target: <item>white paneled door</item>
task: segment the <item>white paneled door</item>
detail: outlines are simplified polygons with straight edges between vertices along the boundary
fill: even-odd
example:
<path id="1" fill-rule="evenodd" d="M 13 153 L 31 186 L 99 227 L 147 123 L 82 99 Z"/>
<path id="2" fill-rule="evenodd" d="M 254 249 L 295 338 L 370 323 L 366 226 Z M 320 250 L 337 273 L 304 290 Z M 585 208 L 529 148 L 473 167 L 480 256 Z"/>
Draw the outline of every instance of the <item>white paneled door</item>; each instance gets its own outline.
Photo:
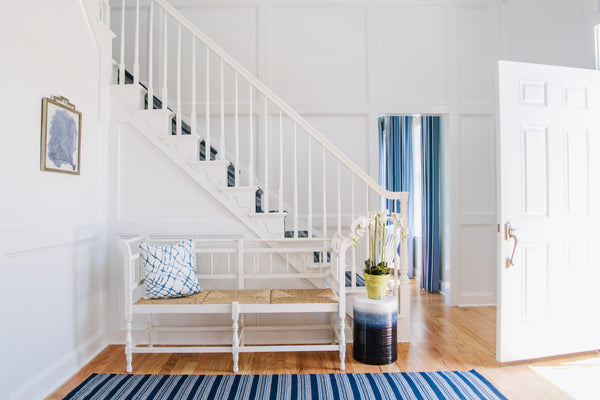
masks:
<path id="1" fill-rule="evenodd" d="M 528 359 L 600 349 L 600 233 L 600 71 L 587 70 L 501 61 L 499 73 L 500 94 L 500 169 L 501 173 L 500 240 L 497 359 L 502 362 Z"/>

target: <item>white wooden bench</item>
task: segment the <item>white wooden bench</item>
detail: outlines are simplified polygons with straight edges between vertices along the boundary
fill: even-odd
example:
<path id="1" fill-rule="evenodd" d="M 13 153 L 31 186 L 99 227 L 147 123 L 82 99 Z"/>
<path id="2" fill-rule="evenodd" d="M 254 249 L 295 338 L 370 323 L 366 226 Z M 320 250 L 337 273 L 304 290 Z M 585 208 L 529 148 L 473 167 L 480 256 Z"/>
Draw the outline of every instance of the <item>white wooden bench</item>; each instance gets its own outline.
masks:
<path id="1" fill-rule="evenodd" d="M 125 315 L 127 372 L 132 372 L 132 353 L 195 353 L 230 352 L 233 356 L 233 371 L 238 372 L 239 352 L 316 351 L 339 351 L 340 369 L 345 369 L 345 266 L 345 254 L 352 241 L 336 236 L 333 240 L 311 239 L 288 239 L 274 240 L 252 239 L 196 239 L 197 275 L 203 289 L 199 294 L 173 299 L 143 299 L 144 283 L 138 243 L 142 240 L 152 243 L 158 243 L 143 236 L 118 240 L 118 247 L 122 252 L 124 267 L 124 309 Z M 245 345 L 244 334 L 252 330 L 267 331 L 276 331 L 326 328 L 332 331 L 331 341 L 325 344 L 263 345 Z M 194 332 L 232 331 L 231 342 L 226 345 L 193 345 L 159 346 L 153 344 L 153 333 L 162 330 L 176 330 Z M 244 316 L 248 314 L 274 314 L 302 313 L 330 313 L 331 325 L 288 325 L 270 326 L 244 325 Z M 232 324 L 227 326 L 198 326 L 172 327 L 154 326 L 152 316 L 158 314 L 225 314 L 231 316 Z M 148 326 L 141 333 L 147 337 L 146 343 L 133 339 L 132 320 L 136 314 L 146 314 Z M 331 258 L 323 256 L 329 252 Z"/>

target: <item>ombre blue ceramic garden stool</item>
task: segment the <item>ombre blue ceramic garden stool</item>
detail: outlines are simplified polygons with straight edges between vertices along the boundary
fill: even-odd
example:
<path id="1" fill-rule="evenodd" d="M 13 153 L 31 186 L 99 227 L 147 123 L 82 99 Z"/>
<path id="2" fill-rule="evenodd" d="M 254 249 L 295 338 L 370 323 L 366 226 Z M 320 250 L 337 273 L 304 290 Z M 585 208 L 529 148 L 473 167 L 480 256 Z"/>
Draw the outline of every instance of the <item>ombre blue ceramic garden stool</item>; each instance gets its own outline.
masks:
<path id="1" fill-rule="evenodd" d="M 353 303 L 353 313 L 354 317 L 353 328 L 353 358 L 359 362 L 372 365 L 383 365 L 390 364 L 396 361 L 397 357 L 397 299 L 391 296 L 387 296 L 381 300 L 374 300 L 370 299 L 365 295 L 361 295 L 354 298 Z"/>

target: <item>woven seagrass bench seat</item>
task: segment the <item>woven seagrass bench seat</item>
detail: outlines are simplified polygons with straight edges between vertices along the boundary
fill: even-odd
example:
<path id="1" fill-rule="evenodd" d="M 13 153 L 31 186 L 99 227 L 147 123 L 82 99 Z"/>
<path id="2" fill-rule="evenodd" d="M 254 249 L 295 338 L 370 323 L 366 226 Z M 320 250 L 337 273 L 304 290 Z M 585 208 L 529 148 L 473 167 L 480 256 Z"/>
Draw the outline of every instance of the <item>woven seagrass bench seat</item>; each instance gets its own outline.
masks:
<path id="1" fill-rule="evenodd" d="M 190 296 L 168 299 L 140 299 L 134 305 L 157 305 L 176 304 L 181 305 L 220 304 L 230 304 L 234 302 L 241 304 L 295 304 L 318 303 L 338 303 L 337 299 L 334 293 L 329 289 L 260 289 L 256 290 L 206 290 Z"/>

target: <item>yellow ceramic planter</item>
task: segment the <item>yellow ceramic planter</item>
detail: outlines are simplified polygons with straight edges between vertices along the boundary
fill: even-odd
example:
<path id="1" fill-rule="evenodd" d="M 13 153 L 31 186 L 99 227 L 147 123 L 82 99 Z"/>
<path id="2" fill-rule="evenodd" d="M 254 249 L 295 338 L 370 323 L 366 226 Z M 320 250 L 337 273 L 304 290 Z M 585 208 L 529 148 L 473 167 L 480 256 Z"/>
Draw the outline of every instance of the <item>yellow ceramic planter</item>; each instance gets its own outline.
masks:
<path id="1" fill-rule="evenodd" d="M 380 300 L 384 298 L 387 293 L 390 276 L 389 274 L 385 275 L 372 275 L 365 273 L 363 273 L 367 290 L 367 294 L 368 298 L 376 300 Z"/>

